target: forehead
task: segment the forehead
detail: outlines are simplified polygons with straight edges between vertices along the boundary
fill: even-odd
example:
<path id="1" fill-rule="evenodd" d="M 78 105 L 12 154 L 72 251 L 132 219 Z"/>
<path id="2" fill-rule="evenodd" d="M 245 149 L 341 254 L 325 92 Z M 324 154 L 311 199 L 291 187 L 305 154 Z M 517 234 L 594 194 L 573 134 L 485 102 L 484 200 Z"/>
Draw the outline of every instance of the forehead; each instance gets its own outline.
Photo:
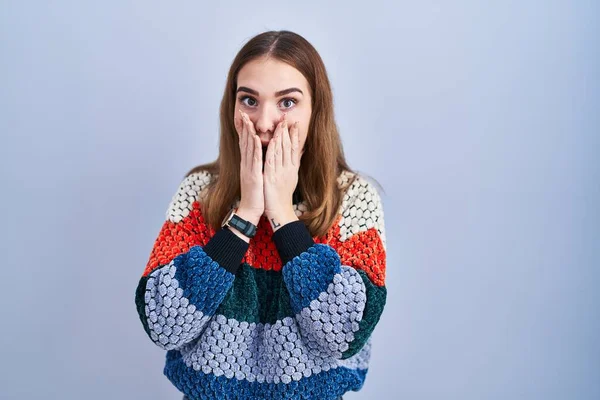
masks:
<path id="1" fill-rule="evenodd" d="M 260 58 L 251 61 L 245 64 L 239 71 L 237 81 L 238 86 L 245 86 L 257 90 L 261 96 L 271 96 L 277 91 L 293 87 L 299 87 L 306 95 L 308 92 L 308 83 L 306 79 L 300 71 L 288 64 L 278 60 L 273 59 Z"/>

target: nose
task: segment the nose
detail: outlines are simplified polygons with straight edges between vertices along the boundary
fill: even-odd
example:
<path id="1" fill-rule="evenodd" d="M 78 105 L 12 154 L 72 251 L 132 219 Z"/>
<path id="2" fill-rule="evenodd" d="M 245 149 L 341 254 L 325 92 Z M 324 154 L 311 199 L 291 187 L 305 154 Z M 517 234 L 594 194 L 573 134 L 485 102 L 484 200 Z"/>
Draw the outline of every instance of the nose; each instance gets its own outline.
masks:
<path id="1" fill-rule="evenodd" d="M 283 114 L 280 110 L 267 104 L 260 107 L 253 115 L 255 119 L 253 122 L 255 126 L 257 134 L 270 132 L 269 133 L 273 134 L 275 129 L 281 118 Z"/>

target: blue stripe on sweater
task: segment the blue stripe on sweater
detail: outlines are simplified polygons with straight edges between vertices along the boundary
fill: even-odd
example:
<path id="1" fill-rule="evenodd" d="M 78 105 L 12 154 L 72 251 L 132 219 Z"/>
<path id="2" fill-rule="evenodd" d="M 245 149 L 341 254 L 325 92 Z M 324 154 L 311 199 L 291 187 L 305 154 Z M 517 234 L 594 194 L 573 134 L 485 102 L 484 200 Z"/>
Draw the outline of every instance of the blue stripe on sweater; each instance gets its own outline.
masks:
<path id="1" fill-rule="evenodd" d="M 223 376 L 218 377 L 212 374 L 206 374 L 189 367 L 184 363 L 180 351 L 172 350 L 166 353 L 166 364 L 163 371 L 164 375 L 182 392 L 192 400 L 234 399 L 243 400 L 269 399 L 273 400 L 282 399 L 315 400 L 335 400 L 348 391 L 357 391 L 361 389 L 365 381 L 368 369 L 352 369 L 344 367 L 333 368 L 290 383 L 261 383 L 257 381 L 239 380 L 235 377 L 230 379 Z"/>
<path id="2" fill-rule="evenodd" d="M 282 272 L 285 283 L 290 294 L 292 310 L 296 313 L 300 312 L 304 308 L 310 305 L 311 301 L 318 298 L 319 294 L 326 291 L 328 287 L 333 281 L 335 275 L 341 272 L 341 261 L 337 252 L 329 245 L 316 243 L 305 251 L 291 260 L 283 267 Z"/>
<path id="3" fill-rule="evenodd" d="M 138 288 L 136 301 L 141 313 L 143 308 L 143 318 L 146 322 L 147 332 L 152 340 L 160 347 L 169 350 L 178 348 L 197 337 L 205 327 L 210 318 L 215 312 L 233 283 L 234 275 L 223 268 L 209 257 L 200 246 L 194 246 L 187 252 L 176 257 L 168 264 L 154 270 L 147 279 L 141 279 L 142 285 L 144 281 L 146 288 Z"/>
<path id="4" fill-rule="evenodd" d="M 179 287 L 183 288 L 183 297 L 187 298 L 191 304 L 206 315 L 212 315 L 222 301 L 231 286 L 235 276 L 210 258 L 204 251 L 201 246 L 193 246 L 185 253 L 178 256 L 174 259 L 175 273 L 175 279 L 179 282 Z"/>

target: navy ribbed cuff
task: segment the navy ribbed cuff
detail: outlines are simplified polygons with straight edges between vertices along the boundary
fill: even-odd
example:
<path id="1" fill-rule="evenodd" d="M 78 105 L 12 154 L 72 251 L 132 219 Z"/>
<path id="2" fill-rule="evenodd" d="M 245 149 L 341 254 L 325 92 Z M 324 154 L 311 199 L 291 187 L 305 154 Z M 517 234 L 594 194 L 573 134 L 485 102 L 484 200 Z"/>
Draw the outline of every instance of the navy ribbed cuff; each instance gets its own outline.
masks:
<path id="1" fill-rule="evenodd" d="M 204 252 L 214 261 L 231 273 L 235 274 L 241 264 L 241 261 L 249 247 L 249 244 L 226 227 L 218 230 L 203 248 Z"/>
<path id="2" fill-rule="evenodd" d="M 274 232 L 272 236 L 272 239 L 278 251 L 282 261 L 282 265 L 286 265 L 287 262 L 304 252 L 309 248 L 314 245 L 314 241 L 308 229 L 302 220 L 297 220 L 286 224 Z"/>

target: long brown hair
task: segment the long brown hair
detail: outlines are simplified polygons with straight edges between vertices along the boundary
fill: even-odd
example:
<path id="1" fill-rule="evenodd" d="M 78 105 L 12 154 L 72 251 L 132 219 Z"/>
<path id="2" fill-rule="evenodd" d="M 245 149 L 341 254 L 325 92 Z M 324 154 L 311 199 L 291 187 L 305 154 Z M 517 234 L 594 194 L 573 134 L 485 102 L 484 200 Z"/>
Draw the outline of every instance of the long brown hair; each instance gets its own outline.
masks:
<path id="1" fill-rule="evenodd" d="M 228 210 L 241 195 L 240 182 L 240 172 L 241 156 L 239 151 L 238 138 L 233 119 L 236 99 L 237 76 L 242 67 L 252 60 L 266 56 L 286 63 L 300 71 L 307 80 L 311 91 L 312 109 L 308 131 L 298 176 L 298 189 L 302 199 L 306 202 L 307 210 L 299 218 L 304 221 L 312 236 L 324 236 L 335 221 L 343 199 L 343 191 L 353 183 L 357 173 L 350 168 L 346 162 L 339 133 L 335 122 L 332 91 L 324 63 L 315 48 L 303 37 L 290 31 L 283 30 L 264 32 L 253 37 L 243 46 L 234 59 L 229 71 L 220 109 L 220 137 L 218 160 L 192 168 L 185 176 L 202 171 L 206 171 L 216 176 L 207 187 L 200 206 L 206 222 L 217 231 Z M 337 179 L 344 170 L 354 174 L 354 178 L 340 190 Z"/>

